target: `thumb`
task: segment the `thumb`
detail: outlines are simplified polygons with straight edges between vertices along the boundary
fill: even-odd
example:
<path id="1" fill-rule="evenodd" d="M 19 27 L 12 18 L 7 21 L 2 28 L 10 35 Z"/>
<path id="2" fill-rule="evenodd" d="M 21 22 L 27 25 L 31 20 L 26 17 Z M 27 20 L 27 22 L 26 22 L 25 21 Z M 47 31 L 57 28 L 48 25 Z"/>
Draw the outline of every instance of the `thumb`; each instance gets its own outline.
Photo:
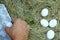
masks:
<path id="1" fill-rule="evenodd" d="M 11 38 L 12 36 L 11 37 L 12 33 L 11 28 L 6 27 L 5 29 L 7 33 Z"/>
<path id="2" fill-rule="evenodd" d="M 12 28 L 14 27 L 8 28 L 10 27 L 5 27 L 5 29 L 8 35 L 12 37 L 11 34 L 12 36 Z M 17 19 L 12 19 L 12 23 L 14 26 L 14 24 L 16 20 Z"/>
<path id="3" fill-rule="evenodd" d="M 8 28 L 10 27 L 5 27 L 5 29 L 7 33 L 7 34 L 11 36 L 12 34 L 12 28 L 14 27 Z M 12 21 L 11 21 L 14 26 L 14 23 L 16 19 L 12 19 Z"/>

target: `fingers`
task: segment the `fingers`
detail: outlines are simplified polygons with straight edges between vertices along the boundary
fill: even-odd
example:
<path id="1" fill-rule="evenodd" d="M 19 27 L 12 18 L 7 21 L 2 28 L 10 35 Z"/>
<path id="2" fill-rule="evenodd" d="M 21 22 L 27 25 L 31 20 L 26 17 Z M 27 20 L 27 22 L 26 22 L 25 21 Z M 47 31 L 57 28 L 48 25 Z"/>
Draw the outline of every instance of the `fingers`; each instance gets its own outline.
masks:
<path id="1" fill-rule="evenodd" d="M 27 31 L 28 35 L 30 31 L 30 26 L 28 24 L 27 26 Z"/>
<path id="2" fill-rule="evenodd" d="M 27 40 L 28 39 L 28 35 L 30 30 L 30 27 L 24 20 L 20 19 L 14 19 L 12 20 L 13 24 L 12 28 L 6 28 L 6 32 L 14 39 L 19 40 Z"/>
<path id="3" fill-rule="evenodd" d="M 28 24 L 26 27 L 25 25 L 24 35 L 24 39 L 22 40 L 28 40 L 28 38 L 30 30 L 30 26 Z"/>
<path id="4" fill-rule="evenodd" d="M 5 27 L 6 32 L 9 34 L 11 34 L 11 30 L 12 32 L 13 30 L 12 31 L 13 27 L 16 27 L 20 24 L 17 23 L 20 23 L 21 19 L 13 19 L 12 22 L 13 22 L 13 26 L 11 28 Z M 15 25 L 16 26 L 14 26 L 14 25 Z"/>
<path id="5" fill-rule="evenodd" d="M 19 19 L 13 19 L 13 28 L 11 29 L 18 27 L 22 27 L 23 25 L 23 27 L 27 26 L 27 24 L 24 20 L 17 18 Z"/>
<path id="6" fill-rule="evenodd" d="M 12 28 L 10 28 L 6 27 L 6 30 L 9 34 L 10 30 L 14 31 L 12 30 L 23 27 L 27 25 L 27 23 L 21 19 L 19 18 L 17 19 L 12 19 L 13 24 Z"/>
<path id="7" fill-rule="evenodd" d="M 27 40 L 28 39 L 28 35 L 30 30 L 30 27 L 24 20 L 18 19 L 16 20 L 15 20 L 12 30 L 15 30 L 13 31 L 13 35 L 14 35 L 16 40 Z"/>

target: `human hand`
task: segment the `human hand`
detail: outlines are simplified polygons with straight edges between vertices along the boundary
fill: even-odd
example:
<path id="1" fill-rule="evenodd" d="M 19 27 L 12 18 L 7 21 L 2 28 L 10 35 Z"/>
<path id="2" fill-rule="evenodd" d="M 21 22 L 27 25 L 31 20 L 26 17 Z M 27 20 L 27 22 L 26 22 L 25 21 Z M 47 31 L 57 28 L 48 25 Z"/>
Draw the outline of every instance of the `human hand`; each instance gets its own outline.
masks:
<path id="1" fill-rule="evenodd" d="M 14 19 L 13 22 L 13 24 L 12 28 L 10 28 L 6 27 L 6 31 L 8 35 L 13 39 L 11 40 L 28 40 L 29 29 L 30 29 L 29 25 L 24 21 L 20 19 Z"/>

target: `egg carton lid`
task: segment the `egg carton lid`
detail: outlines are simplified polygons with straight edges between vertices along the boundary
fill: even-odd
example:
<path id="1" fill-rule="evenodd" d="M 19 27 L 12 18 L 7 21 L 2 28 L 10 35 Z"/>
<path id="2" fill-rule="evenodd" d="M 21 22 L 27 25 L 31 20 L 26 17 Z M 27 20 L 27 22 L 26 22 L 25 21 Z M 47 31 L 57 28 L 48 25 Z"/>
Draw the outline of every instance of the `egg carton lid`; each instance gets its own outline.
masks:
<path id="1" fill-rule="evenodd" d="M 6 18 L 7 18 L 7 20 L 11 21 L 11 17 L 10 17 L 8 12 L 4 4 L 0 4 L 0 18 L 1 16 L 0 20 L 1 22 L 1 19 Z"/>

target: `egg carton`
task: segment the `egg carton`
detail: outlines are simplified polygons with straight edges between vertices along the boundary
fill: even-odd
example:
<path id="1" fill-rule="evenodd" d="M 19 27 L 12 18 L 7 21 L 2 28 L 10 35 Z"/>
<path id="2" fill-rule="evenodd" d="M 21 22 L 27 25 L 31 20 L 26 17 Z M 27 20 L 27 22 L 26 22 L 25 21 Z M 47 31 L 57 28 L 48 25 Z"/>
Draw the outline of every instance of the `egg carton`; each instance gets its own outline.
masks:
<path id="1" fill-rule="evenodd" d="M 0 4 L 0 40 L 11 40 L 7 33 L 6 34 L 5 27 L 12 27 L 11 18 L 9 15 L 9 14 L 4 4 Z"/>

